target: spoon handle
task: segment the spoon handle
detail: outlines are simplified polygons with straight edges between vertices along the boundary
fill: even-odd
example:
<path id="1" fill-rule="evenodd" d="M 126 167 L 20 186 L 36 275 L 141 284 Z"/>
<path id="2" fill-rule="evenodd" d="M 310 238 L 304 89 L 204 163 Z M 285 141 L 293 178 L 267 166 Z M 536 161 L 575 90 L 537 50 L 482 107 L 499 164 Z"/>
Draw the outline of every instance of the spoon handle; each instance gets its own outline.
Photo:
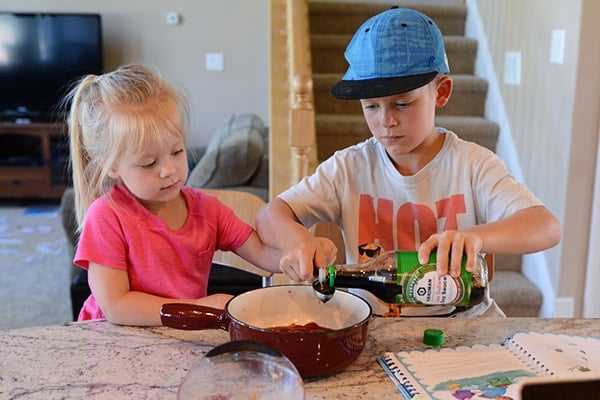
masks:
<path id="1" fill-rule="evenodd" d="M 318 271 L 318 278 L 319 282 L 323 285 L 325 283 L 326 279 L 326 268 L 319 268 Z"/>

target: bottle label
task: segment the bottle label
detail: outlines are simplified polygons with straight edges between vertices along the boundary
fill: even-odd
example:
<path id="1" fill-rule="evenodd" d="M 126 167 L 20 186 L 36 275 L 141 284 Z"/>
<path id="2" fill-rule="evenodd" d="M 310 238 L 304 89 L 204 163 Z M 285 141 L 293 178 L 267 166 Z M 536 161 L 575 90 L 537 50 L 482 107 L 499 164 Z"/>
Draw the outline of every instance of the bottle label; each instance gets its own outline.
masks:
<path id="1" fill-rule="evenodd" d="M 432 253 L 429 264 L 421 265 L 418 261 L 417 252 L 396 252 L 398 276 L 398 284 L 403 287 L 402 294 L 396 295 L 396 302 L 405 304 L 444 305 L 455 305 L 459 306 L 468 305 L 470 299 L 471 275 L 465 268 L 465 261 L 463 258 L 462 267 L 462 274 L 455 278 L 448 275 L 439 276 L 436 271 L 436 266 L 435 253 Z"/>
<path id="2" fill-rule="evenodd" d="M 433 263 L 416 267 L 412 273 L 407 276 L 406 288 L 405 293 L 407 298 L 406 300 L 410 303 L 430 305 L 442 305 L 455 304 L 461 301 L 465 291 L 459 279 L 450 277 L 450 275 L 438 276 L 436 272 L 436 267 Z"/>

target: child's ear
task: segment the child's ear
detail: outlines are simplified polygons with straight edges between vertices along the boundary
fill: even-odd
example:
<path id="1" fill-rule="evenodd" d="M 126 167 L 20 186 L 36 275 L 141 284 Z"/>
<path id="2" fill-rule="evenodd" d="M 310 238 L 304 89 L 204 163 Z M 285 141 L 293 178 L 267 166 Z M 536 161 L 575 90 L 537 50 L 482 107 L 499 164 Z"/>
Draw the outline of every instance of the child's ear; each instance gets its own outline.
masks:
<path id="1" fill-rule="evenodd" d="M 450 98 L 452 92 L 453 84 L 453 80 L 448 76 L 444 74 L 439 80 L 437 84 L 436 95 L 436 106 L 440 108 L 446 105 Z"/>
<path id="2" fill-rule="evenodd" d="M 117 171 L 115 167 L 110 167 L 108 171 L 108 176 L 113 179 L 116 180 L 118 180 L 120 176 Z"/>

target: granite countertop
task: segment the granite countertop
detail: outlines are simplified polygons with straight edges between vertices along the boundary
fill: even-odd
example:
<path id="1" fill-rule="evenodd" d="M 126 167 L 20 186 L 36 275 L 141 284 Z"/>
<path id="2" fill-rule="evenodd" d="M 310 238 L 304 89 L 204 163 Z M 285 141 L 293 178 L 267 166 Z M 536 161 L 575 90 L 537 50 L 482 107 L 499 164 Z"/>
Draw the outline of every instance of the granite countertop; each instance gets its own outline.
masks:
<path id="1" fill-rule="evenodd" d="M 229 340 L 229 333 L 216 330 L 184 331 L 163 327 L 144 328 L 113 325 L 103 320 L 83 323 L 37 327 L 0 332 L 0 399 L 176 399 L 178 386 L 193 363 L 215 346 Z M 425 348 L 422 342 L 423 329 L 438 328 L 445 332 L 446 346 L 467 345 L 479 343 L 499 343 L 510 333 L 524 330 L 582 335 L 600 337 L 600 319 L 473 318 L 469 319 L 435 318 L 373 318 L 370 322 L 367 343 L 360 357 L 346 369 L 332 376 L 305 381 L 306 399 L 398 399 L 399 393 L 374 359 L 387 351 Z"/>

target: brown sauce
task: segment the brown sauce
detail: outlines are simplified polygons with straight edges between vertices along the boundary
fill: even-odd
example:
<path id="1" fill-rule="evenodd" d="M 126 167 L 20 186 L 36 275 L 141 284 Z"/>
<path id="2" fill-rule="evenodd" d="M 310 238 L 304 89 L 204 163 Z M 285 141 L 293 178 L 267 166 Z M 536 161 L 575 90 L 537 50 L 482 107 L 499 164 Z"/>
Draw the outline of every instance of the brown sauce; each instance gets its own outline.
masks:
<path id="1" fill-rule="evenodd" d="M 334 330 L 332 329 L 323 327 L 314 322 L 310 322 L 302 325 L 293 323 L 289 325 L 285 326 L 278 326 L 270 328 L 272 330 L 278 332 L 296 332 L 300 333 L 315 332 L 329 332 Z"/>

